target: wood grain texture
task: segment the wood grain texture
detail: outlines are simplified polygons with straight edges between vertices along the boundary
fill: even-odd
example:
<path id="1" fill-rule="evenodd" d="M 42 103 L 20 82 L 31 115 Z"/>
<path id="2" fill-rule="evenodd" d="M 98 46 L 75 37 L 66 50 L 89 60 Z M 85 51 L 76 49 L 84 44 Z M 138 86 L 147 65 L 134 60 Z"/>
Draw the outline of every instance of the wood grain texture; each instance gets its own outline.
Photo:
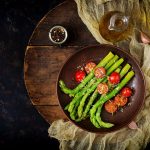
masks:
<path id="1" fill-rule="evenodd" d="M 50 123 L 57 120 L 58 119 L 62 119 L 67 120 L 67 119 L 63 112 L 59 106 L 54 106 L 56 105 L 52 106 L 35 106 L 36 108 L 45 120 L 49 123 Z"/>
<path id="2" fill-rule="evenodd" d="M 49 33 L 50 28 L 54 26 L 55 25 L 61 25 L 65 27 L 67 29 L 68 33 L 68 39 L 66 43 L 63 45 L 70 46 L 78 46 L 76 45 L 82 46 L 86 46 L 90 44 L 92 45 L 97 44 L 97 43 L 90 32 L 89 32 L 87 28 L 83 23 L 79 17 L 77 12 L 77 8 L 75 2 L 70 0 L 70 1 L 68 0 L 58 6 L 52 10 L 45 16 L 43 18 L 39 23 L 33 33 L 31 39 L 30 37 L 29 45 L 53 45 L 53 44 L 49 39 L 48 33 Z"/>
<path id="3" fill-rule="evenodd" d="M 83 47 L 97 44 L 97 43 L 91 34 L 78 16 L 77 9 L 76 5 L 74 1 L 70 1 L 68 0 L 58 6 L 52 10 L 48 12 L 38 24 L 33 33 L 31 37 L 28 45 L 26 51 L 24 62 L 24 78 L 26 87 L 30 98 L 33 104 L 37 109 L 42 116 L 50 123 L 57 119 L 66 118 L 58 105 L 58 102 L 56 92 L 56 85 L 57 77 L 61 67 L 68 57 L 79 50 Z M 69 35 L 66 43 L 60 47 L 53 45 L 49 39 L 48 34 L 51 27 L 58 24 L 64 26 L 67 30 Z"/>
<path id="4" fill-rule="evenodd" d="M 25 61 L 24 65 L 24 69 L 25 81 L 28 93 L 30 97 L 33 104 L 34 105 L 56 105 L 58 104 L 57 100 L 56 89 L 56 83 L 58 74 L 60 69 L 65 61 L 68 57 L 79 49 L 79 47 L 68 47 L 62 48 L 50 46 L 40 47 L 42 46 L 29 46 L 26 51 Z"/>

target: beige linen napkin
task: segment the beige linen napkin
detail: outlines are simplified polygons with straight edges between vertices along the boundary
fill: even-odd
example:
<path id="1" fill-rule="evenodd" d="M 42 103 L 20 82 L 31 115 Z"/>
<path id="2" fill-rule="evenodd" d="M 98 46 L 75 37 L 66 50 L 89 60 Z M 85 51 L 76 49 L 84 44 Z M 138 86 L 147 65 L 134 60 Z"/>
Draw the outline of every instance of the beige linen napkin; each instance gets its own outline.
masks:
<path id="1" fill-rule="evenodd" d="M 99 134 L 99 135 L 82 130 L 77 127 L 70 122 L 65 122 L 62 120 L 60 120 L 53 122 L 48 130 L 49 136 L 58 139 L 60 143 L 60 149 L 65 150 L 105 150 L 103 149 L 110 150 L 124 150 L 126 149 L 131 150 L 135 150 L 144 149 L 150 140 L 150 45 L 141 43 L 137 40 L 137 36 L 139 31 L 145 32 L 146 34 L 150 36 L 150 10 L 149 12 L 150 4 L 150 0 L 140 0 L 142 1 L 136 0 L 75 0 L 77 4 L 78 9 L 78 13 L 82 20 L 94 37 L 99 43 L 110 43 L 102 38 L 99 32 L 99 21 L 101 17 L 105 12 L 113 10 L 117 10 L 121 11 L 126 12 L 134 18 L 135 31 L 133 35 L 130 39 L 119 42 L 117 45 L 123 48 L 127 46 L 130 50 L 130 52 L 140 63 L 145 76 L 146 82 L 146 97 L 144 105 L 141 111 L 137 116 L 135 120 L 138 126 L 138 129 L 132 130 L 127 127 L 125 127 L 120 130 L 111 133 L 105 134 Z M 139 30 L 137 33 L 137 29 Z"/>

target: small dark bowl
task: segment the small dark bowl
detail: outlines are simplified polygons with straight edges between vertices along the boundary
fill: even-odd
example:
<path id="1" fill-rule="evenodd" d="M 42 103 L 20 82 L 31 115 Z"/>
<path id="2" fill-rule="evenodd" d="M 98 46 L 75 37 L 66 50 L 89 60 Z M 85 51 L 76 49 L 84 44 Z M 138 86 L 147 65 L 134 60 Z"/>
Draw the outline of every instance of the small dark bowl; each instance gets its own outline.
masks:
<path id="1" fill-rule="evenodd" d="M 140 67 L 131 55 L 117 47 L 109 45 L 101 45 L 97 46 L 93 46 L 84 48 L 73 55 L 66 61 L 61 70 L 58 77 L 57 86 L 57 94 L 60 106 L 67 117 L 76 125 L 81 128 L 90 132 L 98 133 L 102 133 L 111 132 L 122 128 L 129 124 L 136 116 L 140 110 L 144 101 L 145 95 L 145 83 L 144 76 L 140 68 Z M 135 71 L 135 75 L 133 79 L 129 82 L 128 86 L 129 86 L 134 89 L 134 95 L 130 97 L 129 101 L 131 105 L 130 106 L 128 105 L 124 107 L 123 112 L 119 111 L 117 111 L 114 115 L 107 113 L 103 108 L 101 115 L 103 121 L 114 123 L 115 125 L 114 127 L 107 129 L 108 128 L 103 128 L 97 129 L 99 128 L 94 127 L 89 118 L 85 120 L 80 122 L 76 122 L 72 120 L 71 119 L 68 112 L 64 110 L 65 106 L 71 101 L 71 98 L 67 95 L 63 93 L 59 87 L 59 80 L 61 79 L 65 82 L 66 86 L 72 89 L 78 84 L 74 81 L 74 77 L 75 71 L 76 71 L 78 66 L 84 66 L 87 62 L 92 61 L 98 63 L 103 57 L 107 55 L 111 50 L 114 54 L 116 54 L 120 57 L 124 58 L 124 61 L 125 59 L 123 66 L 125 63 L 129 63 L 131 65 L 133 70 Z"/>

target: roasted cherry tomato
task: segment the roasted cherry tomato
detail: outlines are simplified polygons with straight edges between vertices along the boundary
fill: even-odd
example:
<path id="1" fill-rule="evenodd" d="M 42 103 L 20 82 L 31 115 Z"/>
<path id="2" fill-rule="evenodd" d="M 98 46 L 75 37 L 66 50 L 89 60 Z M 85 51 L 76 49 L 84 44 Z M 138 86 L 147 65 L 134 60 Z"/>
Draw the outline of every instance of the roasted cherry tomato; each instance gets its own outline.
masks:
<path id="1" fill-rule="evenodd" d="M 110 100 L 106 102 L 104 106 L 106 111 L 109 113 L 113 113 L 117 111 L 117 105 L 112 101 Z"/>
<path id="2" fill-rule="evenodd" d="M 121 107 L 126 105 L 128 101 L 128 98 L 123 96 L 120 94 L 119 93 L 116 97 L 115 95 L 114 102 L 118 107 L 121 106 Z"/>
<path id="3" fill-rule="evenodd" d="M 75 80 L 78 82 L 80 82 L 85 78 L 86 74 L 84 71 L 80 70 L 78 70 L 77 72 L 76 70 L 75 76 Z"/>
<path id="4" fill-rule="evenodd" d="M 111 73 L 111 74 L 108 79 L 111 84 L 118 84 L 120 81 L 120 74 L 116 72 L 115 72 Z"/>
<path id="5" fill-rule="evenodd" d="M 106 71 L 105 68 L 101 67 L 99 67 L 95 69 L 94 73 L 96 78 L 102 78 L 106 75 Z"/>
<path id="6" fill-rule="evenodd" d="M 101 94 L 106 94 L 107 93 L 109 89 L 107 84 L 105 83 L 100 83 L 97 87 L 98 93 Z"/>
<path id="7" fill-rule="evenodd" d="M 88 75 L 96 66 L 97 65 L 93 62 L 90 62 L 86 64 L 85 69 L 85 70 L 87 73 Z"/>
<path id="8" fill-rule="evenodd" d="M 121 95 L 125 97 L 130 97 L 132 95 L 132 91 L 131 88 L 127 87 L 124 87 L 121 91 Z"/>

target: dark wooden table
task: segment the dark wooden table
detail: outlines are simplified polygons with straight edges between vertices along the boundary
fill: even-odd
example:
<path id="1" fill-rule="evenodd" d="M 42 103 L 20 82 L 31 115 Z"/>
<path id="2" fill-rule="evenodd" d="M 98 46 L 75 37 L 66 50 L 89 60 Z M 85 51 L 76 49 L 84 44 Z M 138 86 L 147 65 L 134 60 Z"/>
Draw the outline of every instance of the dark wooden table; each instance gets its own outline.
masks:
<path id="1" fill-rule="evenodd" d="M 55 8 L 47 13 L 39 23 L 35 29 L 31 37 L 27 47 L 26 52 L 24 63 L 24 77 L 27 90 L 31 100 L 33 104 L 37 109 L 39 113 L 43 116 L 48 123 L 50 123 L 56 120 L 61 118 L 66 119 L 65 115 L 64 115 L 59 106 L 56 93 L 56 84 L 58 73 L 61 67 L 64 62 L 69 56 L 85 46 L 95 45 L 98 44 L 81 20 L 78 15 L 77 11 L 76 2 L 68 0 L 59 5 Z M 49 29 L 55 25 L 60 25 L 64 26 L 67 30 L 69 34 L 68 40 L 65 44 L 60 47 L 54 45 L 50 40 L 48 36 Z"/>

